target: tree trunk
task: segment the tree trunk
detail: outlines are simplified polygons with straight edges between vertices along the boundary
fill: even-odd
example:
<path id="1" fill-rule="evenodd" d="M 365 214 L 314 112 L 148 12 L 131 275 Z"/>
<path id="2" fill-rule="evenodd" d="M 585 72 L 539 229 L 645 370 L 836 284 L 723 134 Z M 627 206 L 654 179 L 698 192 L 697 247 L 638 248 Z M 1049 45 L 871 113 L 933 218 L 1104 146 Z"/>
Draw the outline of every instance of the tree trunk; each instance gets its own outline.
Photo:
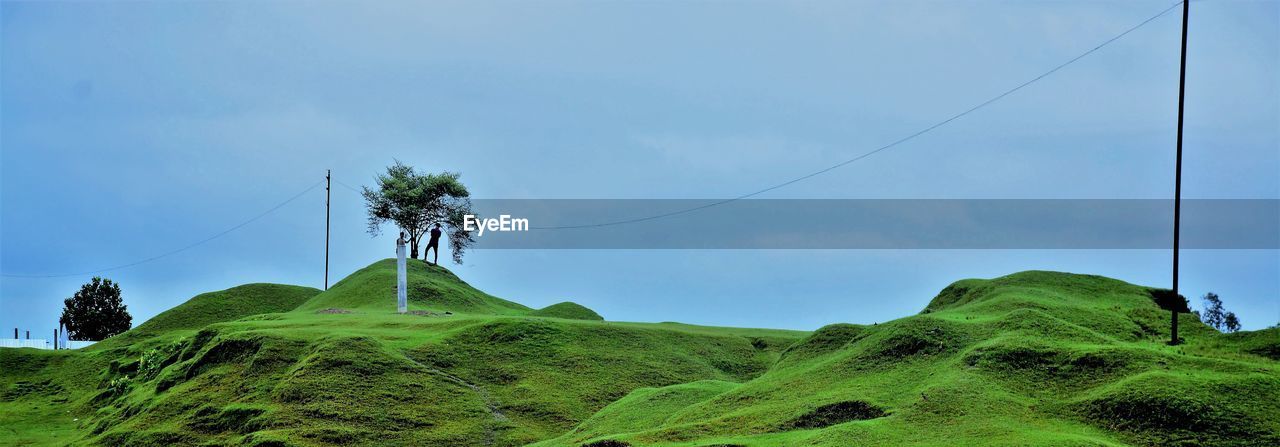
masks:
<path id="1" fill-rule="evenodd" d="M 419 240 L 415 238 L 410 240 L 410 246 L 411 248 L 409 257 L 413 259 L 417 259 L 419 251 Z"/>

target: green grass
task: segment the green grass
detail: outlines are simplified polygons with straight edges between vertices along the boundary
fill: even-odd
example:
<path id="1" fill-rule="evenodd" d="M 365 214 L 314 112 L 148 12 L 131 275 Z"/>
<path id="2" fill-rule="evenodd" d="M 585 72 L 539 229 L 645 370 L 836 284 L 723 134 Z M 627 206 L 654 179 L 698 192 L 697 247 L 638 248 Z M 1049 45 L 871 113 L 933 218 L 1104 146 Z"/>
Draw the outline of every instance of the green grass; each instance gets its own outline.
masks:
<path id="1" fill-rule="evenodd" d="M 288 286 L 249 285 L 198 296 L 123 335 L 78 352 L 0 349 L 0 445 L 245 445 L 249 446 L 414 445 L 576 446 L 594 443 L 641 446 L 950 445 L 1263 445 L 1280 443 L 1280 329 L 1222 335 L 1186 316 L 1181 320 L 1186 344 L 1174 348 L 1163 344 L 1168 315 L 1153 303 L 1149 289 L 1101 277 L 1048 272 L 1025 272 L 989 280 L 962 280 L 941 292 L 921 314 L 871 326 L 836 324 L 811 332 L 602 321 L 592 310 L 567 302 L 536 310 L 480 292 L 441 267 L 410 263 L 410 314 L 395 314 L 394 260 L 383 260 L 352 274 L 324 292 Z"/>
<path id="2" fill-rule="evenodd" d="M 939 294 L 922 314 L 872 326 L 832 325 L 819 330 L 787 349 L 780 361 L 759 377 L 702 399 L 679 399 L 680 409 L 662 408 L 670 416 L 643 429 L 623 424 L 612 426 L 587 420 L 573 431 L 539 445 L 574 445 L 611 438 L 637 445 L 1019 445 L 1274 445 L 1280 441 L 1280 364 L 1258 353 L 1280 344 L 1274 330 L 1223 336 L 1186 316 L 1181 321 L 1186 344 L 1175 348 L 1164 344 L 1167 313 L 1155 307 L 1148 289 L 1101 277 L 1047 272 L 1025 272 L 991 280 L 961 280 Z M 614 420 L 630 420 L 649 413 L 649 390 L 639 390 L 604 410 Z M 834 404 L 884 410 L 884 417 L 869 417 L 856 411 L 826 420 L 829 426 L 813 427 L 814 412 Z"/>
<path id="3" fill-rule="evenodd" d="M 561 302 L 530 312 L 529 315 L 534 316 L 569 319 L 590 320 L 604 320 L 604 318 L 590 309 L 576 303 L 570 302 Z"/>
<path id="4" fill-rule="evenodd" d="M 528 307 L 492 296 L 474 288 L 443 267 L 431 265 L 417 260 L 409 260 L 407 270 L 407 278 L 409 305 L 411 310 L 494 315 L 519 315 L 532 311 Z M 357 310 L 375 312 L 394 312 L 396 308 L 396 259 L 384 259 L 354 273 L 343 279 L 298 308 L 302 312 L 330 309 Z"/>
<path id="5" fill-rule="evenodd" d="M 322 291 L 314 288 L 289 285 L 259 283 L 243 285 L 220 291 L 201 294 L 148 320 L 132 331 L 130 335 L 154 335 L 180 329 L 197 330 L 214 323 L 236 320 L 248 316 L 292 311 Z"/>

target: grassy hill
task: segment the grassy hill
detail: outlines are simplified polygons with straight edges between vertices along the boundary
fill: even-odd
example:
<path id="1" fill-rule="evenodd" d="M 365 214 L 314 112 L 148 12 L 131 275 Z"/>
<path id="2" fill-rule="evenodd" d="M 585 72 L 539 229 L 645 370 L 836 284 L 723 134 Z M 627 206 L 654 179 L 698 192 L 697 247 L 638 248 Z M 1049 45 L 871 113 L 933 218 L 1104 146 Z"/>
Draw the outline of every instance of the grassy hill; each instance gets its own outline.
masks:
<path id="1" fill-rule="evenodd" d="M 604 318 L 590 309 L 576 303 L 570 302 L 560 302 L 529 313 L 529 315 L 556 318 L 603 321 Z"/>
<path id="2" fill-rule="evenodd" d="M 291 311 L 322 291 L 309 287 L 276 284 L 256 283 L 243 285 L 220 291 L 201 294 L 148 320 L 133 330 L 133 334 L 156 334 L 181 329 L 197 330 L 214 323 L 234 320 L 248 316 Z"/>
<path id="3" fill-rule="evenodd" d="M 528 307 L 487 294 L 470 286 L 444 267 L 431 265 L 417 260 L 409 260 L 407 267 L 407 292 L 410 310 L 499 315 L 519 315 L 532 311 Z M 394 312 L 396 308 L 396 259 L 385 259 L 351 274 L 300 307 L 298 311 L 309 312 L 328 309 L 379 312 Z"/>
<path id="4" fill-rule="evenodd" d="M 445 269 L 410 261 L 410 315 L 394 313 L 394 260 L 383 260 L 356 272 L 324 292 L 288 286 L 250 285 L 198 296 L 119 337 L 79 352 L 0 349 L 0 445 L 186 445 L 327 446 L 332 445 L 595 446 L 992 445 L 1263 445 L 1280 443 L 1280 329 L 1223 335 L 1184 315 L 1184 346 L 1163 344 L 1168 315 L 1153 302 L 1151 289 L 1101 277 L 1048 272 L 1025 272 L 995 279 L 959 281 L 942 291 L 920 314 L 872 326 L 837 324 L 810 332 L 601 321 L 596 313 L 570 302 L 536 310 L 477 291 Z M 264 293 L 262 308 L 222 311 L 218 303 Z"/>
<path id="5" fill-rule="evenodd" d="M 443 268 L 413 261 L 409 270 L 410 314 L 394 313 L 394 262 L 386 259 L 356 272 L 287 312 L 227 316 L 193 331 L 187 323 L 203 317 L 204 294 L 125 334 L 83 351 L 51 353 L 31 350 L 0 350 L 0 364 L 27 364 L 47 356 L 71 358 L 84 367 L 68 369 L 65 362 L 46 361 L 22 374 L 0 373 L 0 390 L 15 390 L 0 398 L 0 424 L 20 428 L 0 433 L 0 444 L 177 445 L 338 445 L 361 444 L 424 445 L 521 445 L 556 436 L 633 389 L 704 380 L 744 381 L 764 372 L 804 332 L 703 327 L 675 324 L 618 323 L 587 319 L 596 313 L 577 305 L 551 306 L 548 318 L 526 307 L 479 292 Z M 50 427 L 61 427 L 56 436 L 48 434 Z"/>
<path id="6" fill-rule="evenodd" d="M 1149 289 L 1101 277 L 1048 272 L 1025 272 L 994 279 L 960 281 L 943 290 L 921 314 L 871 326 L 841 324 L 824 327 L 787 349 L 767 373 L 741 384 L 697 384 L 638 390 L 602 410 L 565 435 L 538 445 L 576 445 L 613 438 L 632 445 L 1127 445 L 1280 445 L 1280 364 L 1266 354 L 1280 344 L 1280 332 L 1274 329 L 1248 334 L 1221 335 L 1185 314 L 1181 320 L 1186 345 L 1165 346 L 1168 313 L 1155 306 Z"/>

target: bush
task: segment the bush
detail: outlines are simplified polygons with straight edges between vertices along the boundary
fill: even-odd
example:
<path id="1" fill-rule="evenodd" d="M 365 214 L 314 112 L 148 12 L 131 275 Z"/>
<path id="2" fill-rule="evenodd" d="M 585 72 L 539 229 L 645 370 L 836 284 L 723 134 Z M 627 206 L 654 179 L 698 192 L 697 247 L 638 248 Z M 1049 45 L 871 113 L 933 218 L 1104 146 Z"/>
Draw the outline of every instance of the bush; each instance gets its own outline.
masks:
<path id="1" fill-rule="evenodd" d="M 122 395 L 128 392 L 128 391 L 132 386 L 132 379 L 128 376 L 120 376 L 109 381 L 105 391 L 110 397 L 114 397 Z"/>

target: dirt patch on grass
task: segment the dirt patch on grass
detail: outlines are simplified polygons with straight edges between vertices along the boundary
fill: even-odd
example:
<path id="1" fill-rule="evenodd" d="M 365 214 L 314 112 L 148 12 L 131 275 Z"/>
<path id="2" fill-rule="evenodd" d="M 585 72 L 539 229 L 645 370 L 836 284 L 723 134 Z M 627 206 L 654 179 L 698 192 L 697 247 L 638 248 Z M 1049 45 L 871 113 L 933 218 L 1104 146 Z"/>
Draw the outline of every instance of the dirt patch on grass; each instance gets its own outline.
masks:
<path id="1" fill-rule="evenodd" d="M 316 314 L 348 314 L 353 313 L 349 310 L 337 308 L 328 308 L 316 311 Z"/>
<path id="2" fill-rule="evenodd" d="M 602 440 L 584 444 L 582 444 L 581 447 L 629 447 L 632 445 L 623 441 L 613 440 Z"/>
<path id="3" fill-rule="evenodd" d="M 883 409 L 862 401 L 844 401 L 821 406 L 799 417 L 787 424 L 787 429 L 804 429 L 821 428 L 857 420 L 865 420 L 883 417 L 889 414 Z"/>
<path id="4" fill-rule="evenodd" d="M 446 311 L 442 313 L 429 311 L 418 310 L 406 312 L 410 315 L 423 316 L 433 317 L 446 316 L 450 316 L 454 313 Z"/>

